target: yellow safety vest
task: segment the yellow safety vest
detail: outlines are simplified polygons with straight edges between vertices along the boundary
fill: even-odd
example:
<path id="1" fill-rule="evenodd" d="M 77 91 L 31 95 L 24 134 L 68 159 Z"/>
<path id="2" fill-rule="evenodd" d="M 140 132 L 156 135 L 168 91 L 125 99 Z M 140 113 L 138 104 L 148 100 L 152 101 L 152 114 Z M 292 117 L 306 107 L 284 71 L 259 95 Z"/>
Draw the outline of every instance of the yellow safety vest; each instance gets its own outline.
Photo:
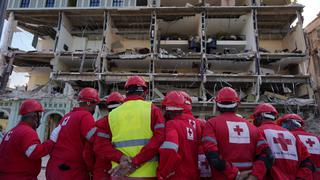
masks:
<path id="1" fill-rule="evenodd" d="M 132 157 L 136 156 L 144 146 L 148 143 L 150 139 L 153 135 L 151 128 L 151 102 L 147 102 L 142 100 L 132 100 L 126 102 L 117 108 L 110 112 L 109 117 L 109 123 L 112 135 L 112 142 L 114 147 L 126 155 Z M 156 171 L 158 164 L 157 160 L 155 158 L 145 163 L 133 173 L 128 176 L 130 177 L 156 177 Z M 112 167 L 116 167 L 118 164 L 112 161 Z"/>

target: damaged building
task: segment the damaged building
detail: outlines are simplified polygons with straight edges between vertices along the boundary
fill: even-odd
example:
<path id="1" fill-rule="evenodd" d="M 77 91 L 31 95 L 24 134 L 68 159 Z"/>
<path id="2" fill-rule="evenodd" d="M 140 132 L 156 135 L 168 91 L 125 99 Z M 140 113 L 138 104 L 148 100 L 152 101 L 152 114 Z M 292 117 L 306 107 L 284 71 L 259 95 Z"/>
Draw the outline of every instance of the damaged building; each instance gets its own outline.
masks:
<path id="1" fill-rule="evenodd" d="M 9 119 L 7 129 L 13 127 L 18 121 L 17 109 L 23 99 L 33 97 L 39 99 L 45 107 L 41 126 L 38 131 L 42 140 L 47 139 L 50 132 L 60 118 L 76 104 L 75 98 L 80 89 L 88 86 L 96 88 L 102 98 L 114 90 L 124 94 L 124 83 L 130 75 L 141 75 L 149 84 L 148 99 L 158 104 L 169 90 L 184 90 L 192 96 L 194 114 L 198 117 L 208 119 L 216 114 L 214 96 L 221 87 L 230 86 L 237 90 L 241 97 L 239 113 L 248 118 L 255 106 L 261 102 L 273 103 L 281 113 L 298 113 L 309 121 L 314 120 L 317 114 L 317 108 L 312 87 L 312 81 L 308 69 L 308 48 L 303 30 L 302 5 L 286 0 L 132 0 L 8 0 L 6 13 L 8 22 L 0 58 L 2 79 L 1 85 L 2 91 L 0 105 L 1 119 Z M 36 50 L 26 52 L 10 47 L 16 26 L 35 35 L 32 44 Z M 30 76 L 28 86 L 22 90 L 4 90 L 11 71 L 28 72 Z M 103 114 L 97 107 L 95 117 L 97 118 Z"/>

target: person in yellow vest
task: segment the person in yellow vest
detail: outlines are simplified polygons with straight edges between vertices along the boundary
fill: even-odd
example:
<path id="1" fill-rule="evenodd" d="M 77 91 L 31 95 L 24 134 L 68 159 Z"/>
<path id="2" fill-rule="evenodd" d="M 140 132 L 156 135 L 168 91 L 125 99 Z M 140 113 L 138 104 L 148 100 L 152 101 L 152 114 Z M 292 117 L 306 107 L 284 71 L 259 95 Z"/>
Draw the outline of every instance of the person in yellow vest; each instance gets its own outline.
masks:
<path id="1" fill-rule="evenodd" d="M 141 179 L 145 180 L 150 179 L 156 179 L 156 171 L 158 164 L 158 157 L 157 159 L 159 148 L 164 140 L 164 131 L 165 125 L 161 110 L 153 104 L 144 100 L 147 93 L 147 84 L 140 76 L 131 76 L 125 84 L 126 94 L 126 98 L 124 103 L 120 106 L 112 111 L 108 116 L 107 125 L 104 144 L 94 148 L 94 151 L 98 153 L 103 153 L 104 158 L 111 160 L 113 169 L 109 171 L 112 180 L 121 179 Z"/>

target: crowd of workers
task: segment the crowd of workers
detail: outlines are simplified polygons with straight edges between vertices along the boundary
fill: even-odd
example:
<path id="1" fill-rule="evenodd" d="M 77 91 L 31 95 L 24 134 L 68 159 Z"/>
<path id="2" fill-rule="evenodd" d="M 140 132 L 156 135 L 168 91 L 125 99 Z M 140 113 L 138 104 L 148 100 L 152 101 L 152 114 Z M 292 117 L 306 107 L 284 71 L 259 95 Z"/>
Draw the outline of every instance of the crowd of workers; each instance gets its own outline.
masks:
<path id="1" fill-rule="evenodd" d="M 41 104 L 35 100 L 25 100 L 21 105 L 19 113 L 21 117 L 20 123 L 4 135 L 0 148 L 0 180 L 31 180 L 36 179 L 41 169 L 41 158 L 49 154 L 50 158 L 46 168 L 46 179 L 51 180 L 83 180 L 134 179 L 138 180 L 159 179 L 180 180 L 219 179 L 253 180 L 258 179 L 290 180 L 301 179 L 320 179 L 320 148 L 319 137 L 303 130 L 304 121 L 298 114 L 287 114 L 279 118 L 277 110 L 271 104 L 263 103 L 258 105 L 252 115 L 253 124 L 236 113 L 240 100 L 235 90 L 229 87 L 221 88 L 215 97 L 216 107 L 220 114 L 207 121 L 195 118 L 192 113 L 192 100 L 186 92 L 180 91 L 172 91 L 167 93 L 161 104 L 161 109 L 145 99 L 147 92 L 147 84 L 140 76 L 131 76 L 125 84 L 126 97 L 116 92 L 111 93 L 105 101 L 108 114 L 95 122 L 93 117 L 96 107 L 100 100 L 98 93 L 94 88 L 85 88 L 80 91 L 78 97 L 79 106 L 74 108 L 62 118 L 58 126 L 53 131 L 49 140 L 41 143 L 35 130 L 40 124 L 41 114 L 44 110 Z"/>

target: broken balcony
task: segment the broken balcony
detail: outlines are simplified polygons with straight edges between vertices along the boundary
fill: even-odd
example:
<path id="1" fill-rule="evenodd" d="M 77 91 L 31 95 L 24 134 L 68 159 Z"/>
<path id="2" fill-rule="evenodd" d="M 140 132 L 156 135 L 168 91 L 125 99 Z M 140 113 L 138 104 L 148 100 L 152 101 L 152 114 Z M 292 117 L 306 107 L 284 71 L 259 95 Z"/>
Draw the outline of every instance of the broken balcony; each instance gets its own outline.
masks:
<path id="1" fill-rule="evenodd" d="M 306 49 L 307 49 L 302 26 L 302 22 L 299 19 L 301 6 L 299 5 L 290 7 L 282 8 L 282 11 L 278 11 L 277 8 L 263 7 L 258 8 L 258 15 L 257 19 L 259 36 L 259 50 L 261 57 L 261 68 L 262 74 L 267 75 L 281 74 L 286 75 L 293 75 L 306 74 Z M 296 24 L 293 22 L 297 22 Z"/>
<path id="2" fill-rule="evenodd" d="M 140 11 L 136 15 L 135 11 L 120 11 L 123 13 L 119 13 L 117 9 L 109 12 L 109 17 L 105 34 L 105 49 L 107 56 L 103 66 L 103 72 L 110 72 L 145 73 L 149 72 L 150 65 L 151 47 L 150 35 L 151 15 L 151 11 L 145 11 L 144 13 Z"/>
<path id="3" fill-rule="evenodd" d="M 208 6 L 249 6 L 251 5 L 251 1 L 249 0 L 204 0 L 205 5 Z"/>
<path id="4" fill-rule="evenodd" d="M 253 18 L 250 12 L 247 8 L 242 8 L 241 10 L 234 12 L 232 16 L 221 13 L 216 12 L 214 8 L 209 8 L 207 13 L 206 26 L 206 34 L 207 38 L 206 45 L 206 50 L 208 61 L 208 70 L 216 73 L 226 74 L 245 73 L 250 74 L 254 72 L 251 68 L 252 62 L 254 55 L 255 44 L 253 26 Z M 224 9 L 227 11 L 232 11 L 231 7 L 230 9 Z"/>

